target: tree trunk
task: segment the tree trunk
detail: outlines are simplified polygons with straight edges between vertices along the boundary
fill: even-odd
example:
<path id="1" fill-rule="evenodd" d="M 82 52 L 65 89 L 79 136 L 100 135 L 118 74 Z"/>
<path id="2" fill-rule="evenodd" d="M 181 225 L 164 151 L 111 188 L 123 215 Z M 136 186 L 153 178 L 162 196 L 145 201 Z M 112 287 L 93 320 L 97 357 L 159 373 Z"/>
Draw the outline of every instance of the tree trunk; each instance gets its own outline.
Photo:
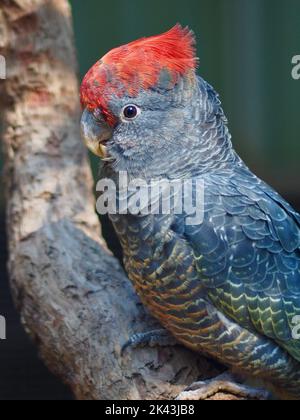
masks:
<path id="1" fill-rule="evenodd" d="M 101 236 L 99 222 L 94 210 L 93 182 L 86 152 L 79 138 L 79 126 L 80 108 L 78 98 L 77 66 L 75 57 L 70 9 L 67 0 L 0 0 L 0 54 L 5 56 L 7 64 L 7 81 L 0 81 L 0 93 L 4 149 L 6 161 L 5 173 L 7 201 L 7 217 L 9 241 L 9 270 L 13 295 L 24 325 L 38 347 L 42 358 L 50 369 L 71 387 L 77 399 L 173 399 L 187 386 L 195 380 L 218 373 L 207 360 L 181 347 L 130 350 L 122 357 L 120 353 L 121 347 L 133 333 L 148 331 L 158 326 L 144 310 L 119 264 L 108 250 Z"/>

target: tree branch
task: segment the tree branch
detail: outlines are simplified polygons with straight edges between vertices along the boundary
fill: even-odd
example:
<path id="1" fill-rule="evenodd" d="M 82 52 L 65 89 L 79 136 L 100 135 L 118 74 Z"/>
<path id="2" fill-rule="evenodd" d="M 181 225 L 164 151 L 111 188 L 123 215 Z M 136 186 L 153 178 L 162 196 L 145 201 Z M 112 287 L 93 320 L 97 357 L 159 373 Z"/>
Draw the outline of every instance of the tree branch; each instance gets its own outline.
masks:
<path id="1" fill-rule="evenodd" d="M 23 324 L 38 346 L 41 356 L 50 369 L 69 385 L 78 399 L 172 399 L 195 380 L 219 373 L 206 360 L 179 346 L 172 348 L 130 350 L 122 358 L 120 354 L 121 347 L 133 333 L 146 331 L 158 327 L 144 310 L 120 266 L 108 250 L 101 236 L 98 219 L 94 211 L 93 182 L 86 153 L 79 137 L 79 108 L 77 73 L 70 9 L 66 0 L 1 0 L 0 21 L 0 54 L 6 56 L 8 79 L 0 82 L 0 93 L 3 122 L 3 141 L 6 163 L 7 216 L 9 240 L 9 269 L 14 300 L 21 314 Z"/>

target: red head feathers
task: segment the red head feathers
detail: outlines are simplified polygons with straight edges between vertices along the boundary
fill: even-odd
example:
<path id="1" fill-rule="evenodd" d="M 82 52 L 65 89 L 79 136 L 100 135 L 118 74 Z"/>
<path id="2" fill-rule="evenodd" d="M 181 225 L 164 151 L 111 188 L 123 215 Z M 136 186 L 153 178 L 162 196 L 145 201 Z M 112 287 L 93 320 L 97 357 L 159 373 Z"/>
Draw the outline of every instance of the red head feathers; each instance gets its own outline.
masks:
<path id="1" fill-rule="evenodd" d="M 193 34 L 188 28 L 183 28 L 178 24 L 169 31 L 161 35 L 141 39 L 112 50 L 93 66 L 84 79 L 81 88 L 81 101 L 83 106 L 91 110 L 100 108 L 110 124 L 114 124 L 114 118 L 109 111 L 107 107 L 110 98 L 114 95 L 120 97 L 126 94 L 133 97 L 137 95 L 141 89 L 148 89 L 157 85 L 162 71 L 167 70 L 171 77 L 173 84 L 175 85 L 179 77 L 196 68 L 197 62 L 195 51 L 195 42 Z"/>

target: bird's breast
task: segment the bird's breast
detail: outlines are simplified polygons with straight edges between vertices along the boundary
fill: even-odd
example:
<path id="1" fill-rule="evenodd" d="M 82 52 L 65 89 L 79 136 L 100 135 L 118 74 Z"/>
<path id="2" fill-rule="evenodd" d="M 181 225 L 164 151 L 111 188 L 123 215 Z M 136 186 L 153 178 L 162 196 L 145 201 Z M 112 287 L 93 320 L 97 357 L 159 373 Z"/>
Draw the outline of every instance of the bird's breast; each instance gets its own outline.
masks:
<path id="1" fill-rule="evenodd" d="M 206 308 L 203 302 L 203 288 L 199 280 L 192 252 L 183 238 L 178 237 L 171 228 L 173 220 L 171 216 L 160 218 L 149 216 L 141 218 L 130 216 L 114 216 L 112 220 L 122 245 L 124 253 L 124 260 L 127 273 L 142 301 L 151 311 L 153 315 L 157 318 L 167 327 L 172 330 L 182 330 L 187 331 L 197 325 L 197 321 L 205 315 Z"/>

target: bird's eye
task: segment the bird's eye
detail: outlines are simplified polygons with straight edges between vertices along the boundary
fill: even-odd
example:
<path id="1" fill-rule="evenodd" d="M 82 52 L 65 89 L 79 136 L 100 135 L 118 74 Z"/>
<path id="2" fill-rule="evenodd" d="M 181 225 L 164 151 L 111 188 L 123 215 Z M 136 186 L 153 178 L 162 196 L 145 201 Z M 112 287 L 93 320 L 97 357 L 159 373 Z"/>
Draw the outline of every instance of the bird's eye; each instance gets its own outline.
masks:
<path id="1" fill-rule="evenodd" d="M 123 111 L 123 115 L 126 120 L 132 120 L 136 118 L 140 113 L 140 109 L 135 105 L 128 105 L 124 107 Z"/>
<path id="2" fill-rule="evenodd" d="M 97 120 L 101 120 L 103 118 L 103 114 L 101 110 L 99 108 L 95 108 L 97 109 L 94 109 L 92 113 L 93 117 Z"/>

